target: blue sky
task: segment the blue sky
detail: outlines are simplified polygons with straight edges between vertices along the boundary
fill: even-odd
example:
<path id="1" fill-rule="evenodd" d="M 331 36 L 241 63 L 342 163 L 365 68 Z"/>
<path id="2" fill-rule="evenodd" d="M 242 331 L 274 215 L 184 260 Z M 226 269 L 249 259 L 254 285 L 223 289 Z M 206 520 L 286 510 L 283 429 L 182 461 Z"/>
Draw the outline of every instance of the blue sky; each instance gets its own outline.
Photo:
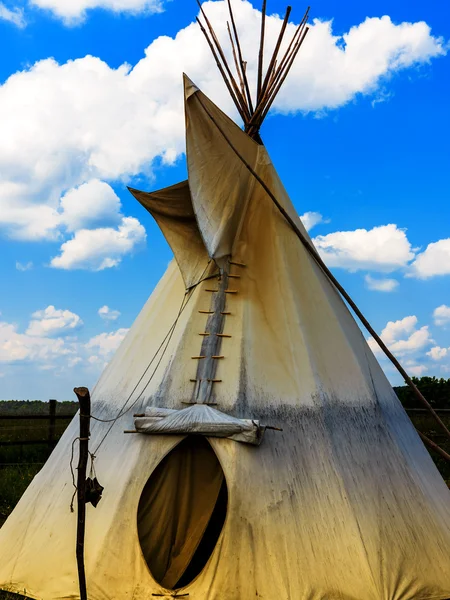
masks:
<path id="1" fill-rule="evenodd" d="M 236 116 L 197 27 L 192 24 L 197 13 L 195 2 L 176 0 L 32 0 L 22 2 L 0 1 L 0 255 L 0 398 L 72 399 L 74 385 L 93 385 L 166 268 L 172 254 L 155 223 L 126 190 L 126 185 L 155 190 L 186 177 L 181 79 L 183 70 L 232 117 Z M 450 377 L 450 183 L 449 179 L 450 7 L 438 0 L 424 2 L 396 0 L 339 3 L 319 0 L 311 8 L 312 27 L 296 65 L 264 125 L 261 135 L 299 212 L 326 261 L 410 373 Z M 233 2 L 251 75 L 255 58 L 260 3 Z M 268 42 L 273 41 L 285 4 L 273 0 L 269 3 Z M 204 5 L 219 31 L 223 22 L 223 1 Z M 292 21 L 299 22 L 304 6 L 294 3 Z M 390 380 L 400 381 L 381 358 Z"/>

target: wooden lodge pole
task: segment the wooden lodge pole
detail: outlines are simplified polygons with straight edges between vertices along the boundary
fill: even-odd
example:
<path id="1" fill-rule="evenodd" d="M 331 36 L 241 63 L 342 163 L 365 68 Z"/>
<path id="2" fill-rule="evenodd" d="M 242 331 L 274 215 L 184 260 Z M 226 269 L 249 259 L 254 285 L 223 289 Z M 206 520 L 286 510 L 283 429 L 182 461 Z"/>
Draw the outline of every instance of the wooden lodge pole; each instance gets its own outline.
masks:
<path id="1" fill-rule="evenodd" d="M 78 571 L 80 595 L 80 600 L 87 600 L 87 596 L 86 579 L 84 561 L 85 522 L 86 506 L 85 498 L 86 486 L 86 475 L 89 452 L 88 448 L 90 431 L 90 394 L 88 388 L 84 387 L 73 388 L 78 399 L 80 408 L 80 422 L 79 455 L 77 481 L 77 525 L 76 548 L 76 555 Z"/>

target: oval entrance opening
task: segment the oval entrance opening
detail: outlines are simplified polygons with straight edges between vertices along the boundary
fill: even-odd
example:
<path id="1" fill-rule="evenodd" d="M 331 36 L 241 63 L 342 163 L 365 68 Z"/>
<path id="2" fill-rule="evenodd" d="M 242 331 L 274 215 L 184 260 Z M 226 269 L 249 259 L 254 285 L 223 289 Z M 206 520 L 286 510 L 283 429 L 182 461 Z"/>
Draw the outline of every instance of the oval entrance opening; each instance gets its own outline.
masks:
<path id="1" fill-rule="evenodd" d="M 138 535 L 144 557 L 155 580 L 167 589 L 174 589 L 185 586 L 189 583 L 202 571 L 213 551 L 218 539 L 226 517 L 228 494 L 224 473 L 215 453 L 206 439 L 200 436 L 188 436 L 169 453 L 156 468 L 145 485 L 138 505 Z"/>

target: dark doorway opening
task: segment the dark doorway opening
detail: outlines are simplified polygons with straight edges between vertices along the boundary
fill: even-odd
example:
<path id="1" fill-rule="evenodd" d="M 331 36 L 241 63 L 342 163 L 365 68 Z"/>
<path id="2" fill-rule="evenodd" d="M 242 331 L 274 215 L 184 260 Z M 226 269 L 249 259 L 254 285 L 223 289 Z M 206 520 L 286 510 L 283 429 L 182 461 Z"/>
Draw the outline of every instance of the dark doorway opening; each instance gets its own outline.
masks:
<path id="1" fill-rule="evenodd" d="M 202 571 L 213 552 L 224 524 L 227 510 L 228 494 L 225 478 L 222 468 L 209 442 L 203 436 L 188 436 L 169 453 L 156 468 L 145 485 L 138 505 L 138 535 L 145 560 L 155 580 L 167 589 L 173 589 L 186 586 Z"/>

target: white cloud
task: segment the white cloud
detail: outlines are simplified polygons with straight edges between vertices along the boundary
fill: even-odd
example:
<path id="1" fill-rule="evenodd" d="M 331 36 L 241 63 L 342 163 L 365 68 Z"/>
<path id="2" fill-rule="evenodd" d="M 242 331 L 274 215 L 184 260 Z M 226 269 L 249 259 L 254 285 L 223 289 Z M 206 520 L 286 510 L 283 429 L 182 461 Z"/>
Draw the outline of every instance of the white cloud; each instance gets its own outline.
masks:
<path id="1" fill-rule="evenodd" d="M 34 262 L 30 261 L 26 263 L 22 263 L 18 261 L 16 261 L 16 269 L 23 272 L 30 270 L 33 268 L 33 263 Z"/>
<path id="2" fill-rule="evenodd" d="M 68 310 L 58 310 L 50 304 L 46 309 L 37 311 L 32 314 L 32 319 L 29 324 L 26 335 L 43 337 L 50 336 L 55 336 L 72 332 L 82 326 L 83 322 L 78 315 Z"/>
<path id="3" fill-rule="evenodd" d="M 95 376 L 108 363 L 112 356 L 129 329 L 122 328 L 110 333 L 103 333 L 93 337 L 86 343 L 73 336 L 66 335 L 75 331 L 82 323 L 80 318 L 75 314 L 68 311 L 56 310 L 52 305 L 46 309 L 34 312 L 25 333 L 21 333 L 17 325 L 0 320 L 0 365 L 27 365 L 27 369 L 35 369 L 34 374 L 38 371 L 52 371 L 57 375 L 67 374 L 69 370 L 76 368 L 84 370 L 87 377 Z"/>
<path id="4" fill-rule="evenodd" d="M 74 24 L 84 19 L 87 10 L 96 8 L 100 8 L 116 12 L 127 12 L 132 14 L 136 14 L 144 12 L 149 13 L 157 13 L 162 11 L 162 0 L 31 0 L 31 4 L 43 9 L 48 9 L 57 17 L 61 18 L 66 24 Z"/>
<path id="5" fill-rule="evenodd" d="M 108 321 L 112 321 L 117 319 L 120 315 L 120 311 L 111 309 L 106 305 L 102 306 L 98 311 L 99 316 L 103 319 Z"/>
<path id="6" fill-rule="evenodd" d="M 371 290 L 385 292 L 389 292 L 393 291 L 397 288 L 399 284 L 397 280 L 387 278 L 383 279 L 379 279 L 373 278 L 368 273 L 365 277 L 366 287 Z"/>
<path id="7" fill-rule="evenodd" d="M 419 329 L 415 331 L 406 339 L 396 341 L 390 345 L 391 351 L 400 355 L 405 353 L 409 353 L 421 349 L 432 341 L 430 335 L 429 331 L 428 326 L 424 326 Z"/>
<path id="8" fill-rule="evenodd" d="M 114 332 L 108 333 L 102 333 L 92 338 L 85 344 L 85 348 L 90 351 L 95 351 L 96 355 L 92 355 L 88 360 L 92 363 L 97 361 L 99 355 L 104 360 L 108 360 L 118 348 L 128 331 L 126 328 L 120 328 Z"/>
<path id="9" fill-rule="evenodd" d="M 425 373 L 428 371 L 428 367 L 425 365 L 420 365 L 413 363 L 407 364 L 409 363 L 405 363 L 405 367 L 407 371 L 409 374 L 417 377 L 421 377 Z"/>
<path id="10" fill-rule="evenodd" d="M 94 271 L 98 271 L 118 265 L 126 254 L 130 253 L 146 240 L 145 228 L 134 217 L 123 217 L 118 229 L 108 228 L 100 228 L 92 230 L 83 229 L 76 232 L 73 238 L 62 244 L 60 255 L 55 257 L 51 260 L 51 267 L 69 270 L 78 269 L 88 269 Z"/>
<path id="11" fill-rule="evenodd" d="M 314 237 L 313 241 L 320 254 L 329 267 L 339 267 L 354 271 L 366 269 L 389 272 L 404 266 L 414 257 L 411 246 L 403 229 L 399 229 L 395 223 L 372 228 L 371 230 L 361 229 L 350 231 L 340 231 L 321 236 Z"/>
<path id="12" fill-rule="evenodd" d="M 47 364 L 52 361 L 71 353 L 71 351 L 62 339 L 55 339 L 19 333 L 17 327 L 13 324 L 4 322 L 0 322 L 0 362 L 7 363 L 14 363 L 26 361 L 31 361 L 42 362 Z"/>
<path id="13" fill-rule="evenodd" d="M 396 321 L 389 321 L 381 332 L 380 336 L 382 340 L 395 355 L 399 355 L 410 354 L 420 350 L 432 342 L 428 326 L 423 326 L 416 330 L 416 326 L 418 322 L 417 316 L 412 315 Z M 379 354 L 382 352 L 374 339 L 371 336 L 368 340 L 369 345 L 374 353 Z"/>
<path id="14" fill-rule="evenodd" d="M 28 364 L 40 370 L 55 370 L 60 373 L 78 366 L 85 367 L 96 372 L 105 366 L 127 333 L 128 329 L 122 328 L 110 333 L 103 333 L 93 337 L 86 343 L 81 342 L 76 337 L 65 335 L 72 332 L 82 324 L 81 319 L 69 311 L 59 311 L 50 306 L 44 310 L 34 312 L 25 333 L 21 333 L 17 325 L 0 320 L 0 364 L 9 365 Z"/>
<path id="15" fill-rule="evenodd" d="M 430 348 L 430 351 L 426 353 L 429 356 L 434 360 L 436 361 L 440 360 L 444 358 L 448 355 L 450 356 L 450 348 L 444 348 L 437 346 Z"/>
<path id="16" fill-rule="evenodd" d="M 324 219 L 321 213 L 309 211 L 299 216 L 307 232 L 317 225 L 323 223 L 327 223 L 331 222 L 327 219 Z"/>
<path id="17" fill-rule="evenodd" d="M 24 17 L 24 13 L 23 9 L 17 7 L 12 9 L 8 8 L 3 2 L 0 2 L 0 21 L 3 20 L 11 23 L 15 25 L 20 28 L 24 28 L 26 26 L 26 22 Z"/>
<path id="18" fill-rule="evenodd" d="M 120 221 L 121 215 L 120 211 L 121 207 L 121 203 L 119 198 L 108 184 L 97 179 L 94 179 L 90 181 L 70 190 L 64 194 L 60 202 L 61 220 L 67 228 L 67 230 L 72 232 L 79 229 L 92 228 L 101 224 L 116 223 Z"/>
<path id="19" fill-rule="evenodd" d="M 417 317 L 413 315 L 414 316 L 408 316 L 400 320 L 394 321 L 389 321 L 385 327 L 382 331 L 381 336 L 385 343 L 390 344 L 397 340 L 401 335 L 409 334 L 413 332 L 418 321 Z"/>
<path id="20" fill-rule="evenodd" d="M 428 61 L 434 56 L 445 54 L 443 40 L 431 36 L 429 26 L 424 22 L 394 24 L 388 15 L 380 18 L 368 18 L 360 24 L 352 28 L 341 38 L 332 35 L 332 21 L 322 22 L 314 20 L 313 32 L 309 32 L 304 45 L 301 50 L 302 55 L 293 67 L 293 76 L 288 77 L 278 99 L 277 109 L 297 110 L 300 103 L 303 110 L 315 110 L 335 108 L 348 102 L 358 94 L 376 93 L 383 77 L 401 69 Z M 316 67 L 319 62 L 321 71 L 314 76 L 310 71 Z M 294 94 L 300 94 L 300 100 L 294 100 Z M 310 85 L 313 77 L 314 87 Z"/>
<path id="21" fill-rule="evenodd" d="M 409 276 L 425 279 L 439 275 L 450 275 L 450 238 L 446 238 L 429 244 L 423 253 L 418 254 L 415 260 L 412 264 Z"/>
<path id="22" fill-rule="evenodd" d="M 68 363 L 68 367 L 71 368 L 83 362 L 82 358 L 78 356 L 74 356 L 76 357 L 69 358 Z"/>
<path id="23" fill-rule="evenodd" d="M 52 59 L 41 60 L 30 68 L 12 75 L 0 88 L 0 114 L 8 114 L 8 119 L 3 122 L 0 142 L 0 225 L 9 237 L 29 240 L 50 239 L 63 241 L 64 221 L 61 210 L 61 196 L 74 208 L 66 191 L 76 187 L 78 197 L 87 195 L 79 186 L 93 180 L 116 181 L 140 172 L 149 175 L 153 159 L 160 158 L 169 165 L 184 151 L 184 118 L 182 105 L 181 72 L 186 71 L 200 87 L 234 117 L 235 111 L 197 24 L 192 23 L 172 38 L 164 36 L 153 41 L 145 51 L 145 55 L 133 68 L 126 64 L 114 69 L 97 57 L 89 56 L 59 64 Z M 273 110 L 285 113 L 300 111 L 321 111 L 342 106 L 360 94 L 375 93 L 381 81 L 401 69 L 429 62 L 431 58 L 445 54 L 443 39 L 432 36 L 425 22 L 393 24 L 389 17 L 367 19 L 342 37 L 334 36 L 331 22 L 314 21 L 298 60 L 273 106 Z M 255 82 L 260 15 L 248 2 L 235 2 L 235 11 L 250 80 Z M 145 0 L 34 0 L 42 7 L 46 6 L 66 18 L 75 17 L 91 6 L 136 9 L 145 7 Z M 205 7 L 225 44 L 227 11 L 225 2 L 207 2 Z M 267 20 L 267 52 L 271 51 L 280 27 L 280 17 L 270 16 Z M 288 33 L 292 33 L 294 25 L 290 23 Z"/>
<path id="24" fill-rule="evenodd" d="M 434 321 L 436 325 L 441 326 L 445 325 L 450 324 L 450 307 L 443 304 L 435 309 L 433 313 Z"/>

